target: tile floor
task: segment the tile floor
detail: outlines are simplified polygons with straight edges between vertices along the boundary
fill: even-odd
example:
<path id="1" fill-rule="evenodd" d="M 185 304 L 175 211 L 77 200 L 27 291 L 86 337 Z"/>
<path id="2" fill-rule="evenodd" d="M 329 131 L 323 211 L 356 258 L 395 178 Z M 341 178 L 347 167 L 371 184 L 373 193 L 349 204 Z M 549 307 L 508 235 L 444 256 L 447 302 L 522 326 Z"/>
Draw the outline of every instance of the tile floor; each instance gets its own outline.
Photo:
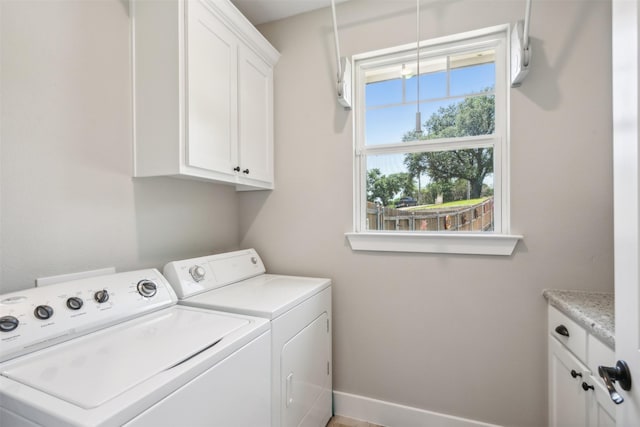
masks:
<path id="1" fill-rule="evenodd" d="M 352 419 L 341 416 L 333 416 L 327 425 L 327 427 L 384 427 L 379 425 L 370 423 L 363 421 Z"/>

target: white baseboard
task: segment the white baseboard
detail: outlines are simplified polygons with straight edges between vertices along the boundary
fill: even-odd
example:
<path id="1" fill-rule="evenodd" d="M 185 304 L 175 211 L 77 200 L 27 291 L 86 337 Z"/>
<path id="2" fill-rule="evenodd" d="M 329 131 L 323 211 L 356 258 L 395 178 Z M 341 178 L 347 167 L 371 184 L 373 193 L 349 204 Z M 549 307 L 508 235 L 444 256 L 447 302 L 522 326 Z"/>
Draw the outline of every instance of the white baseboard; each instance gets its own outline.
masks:
<path id="1" fill-rule="evenodd" d="M 334 414 L 339 415 L 388 427 L 484 427 L 499 427 L 499 426 L 482 422 L 406 406 L 346 393 L 334 391 Z"/>

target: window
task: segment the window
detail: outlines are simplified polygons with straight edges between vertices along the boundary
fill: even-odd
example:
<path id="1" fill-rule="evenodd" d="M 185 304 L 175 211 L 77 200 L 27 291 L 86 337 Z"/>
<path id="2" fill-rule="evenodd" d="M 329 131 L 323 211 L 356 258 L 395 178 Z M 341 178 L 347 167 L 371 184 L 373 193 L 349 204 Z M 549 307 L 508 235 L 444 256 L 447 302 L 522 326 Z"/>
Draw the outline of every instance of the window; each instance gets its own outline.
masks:
<path id="1" fill-rule="evenodd" d="M 355 99 L 355 145 L 354 149 L 355 193 L 354 233 L 346 233 L 353 249 L 395 251 L 498 254 L 511 254 L 519 237 L 509 235 L 508 176 L 508 63 L 506 59 L 508 26 L 502 26 L 420 43 L 419 64 L 415 45 L 360 55 L 354 57 Z"/>

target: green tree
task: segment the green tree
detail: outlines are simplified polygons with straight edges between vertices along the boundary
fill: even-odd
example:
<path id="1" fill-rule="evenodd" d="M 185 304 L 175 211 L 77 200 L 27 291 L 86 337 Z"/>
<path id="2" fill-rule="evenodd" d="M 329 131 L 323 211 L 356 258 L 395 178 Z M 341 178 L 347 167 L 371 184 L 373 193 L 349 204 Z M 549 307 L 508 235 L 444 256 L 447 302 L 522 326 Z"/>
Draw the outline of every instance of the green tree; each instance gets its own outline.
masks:
<path id="1" fill-rule="evenodd" d="M 390 204 L 397 194 L 406 195 L 414 194 L 415 186 L 412 176 L 408 173 L 399 173 L 391 174 L 387 176 L 382 174 L 379 168 L 373 168 L 368 171 L 367 178 L 367 200 L 373 202 L 376 198 L 380 198 L 385 206 Z"/>
<path id="2" fill-rule="evenodd" d="M 483 182 L 487 175 L 493 172 L 493 151 L 490 147 L 458 150 L 417 153 L 407 153 L 403 161 L 413 178 L 417 178 L 420 186 L 420 176 L 426 172 L 433 181 L 440 183 L 450 182 L 457 179 L 463 179 L 469 181 L 471 198 L 481 197 Z M 419 139 L 434 139 L 493 134 L 495 127 L 495 104 L 494 97 L 489 94 L 466 98 L 462 102 L 442 107 L 425 122 L 426 133 L 421 135 L 412 130 L 404 135 L 403 140 L 408 141 Z"/>
<path id="3" fill-rule="evenodd" d="M 453 200 L 453 185 L 451 181 L 442 181 L 438 182 L 434 181 L 428 184 L 425 191 L 426 193 L 427 203 L 431 204 L 435 203 L 439 195 L 442 195 L 445 202 Z"/>
<path id="4" fill-rule="evenodd" d="M 427 171 L 428 164 L 427 162 L 427 158 L 420 153 L 407 153 L 404 159 L 404 163 L 407 168 L 408 172 L 412 179 L 417 177 L 418 187 L 418 191 L 416 199 L 418 200 L 418 204 L 427 203 L 429 202 L 423 197 L 422 181 L 422 177 Z"/>

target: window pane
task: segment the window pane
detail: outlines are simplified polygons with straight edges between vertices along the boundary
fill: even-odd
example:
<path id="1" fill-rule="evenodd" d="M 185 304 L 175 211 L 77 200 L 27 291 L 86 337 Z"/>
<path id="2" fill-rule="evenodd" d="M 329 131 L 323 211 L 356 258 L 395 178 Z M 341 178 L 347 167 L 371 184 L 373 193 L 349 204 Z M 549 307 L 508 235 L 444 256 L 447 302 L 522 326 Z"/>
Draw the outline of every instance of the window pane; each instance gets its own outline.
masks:
<path id="1" fill-rule="evenodd" d="M 380 105 L 393 104 L 398 104 L 402 102 L 402 79 L 398 78 L 397 79 L 381 81 L 367 84 L 366 87 L 366 103 L 367 107 Z"/>
<path id="2" fill-rule="evenodd" d="M 450 96 L 454 96 L 465 95 L 484 92 L 495 87 L 495 50 L 485 50 L 487 51 L 473 52 L 454 55 L 449 57 L 450 80 Z"/>
<path id="3" fill-rule="evenodd" d="M 493 95 L 481 95 L 464 98 L 455 98 L 451 100 L 431 103 L 421 103 L 422 118 L 424 127 L 423 131 L 426 139 L 449 138 L 482 135 L 489 135 L 495 133 L 495 100 Z"/>
<path id="4" fill-rule="evenodd" d="M 376 155 L 367 156 L 366 194 L 367 192 L 366 224 L 367 230 L 455 231 L 494 231 L 493 188 L 493 147 L 483 148 L 445 151 Z"/>
<path id="5" fill-rule="evenodd" d="M 450 72 L 450 95 L 455 96 L 486 92 L 486 91 L 491 90 L 495 87 L 495 63 L 490 63 L 481 65 L 469 66 L 453 69 Z"/>
<path id="6" fill-rule="evenodd" d="M 495 104 L 493 95 L 482 95 L 473 97 L 448 99 L 420 103 L 421 121 L 423 134 L 419 139 L 433 139 L 485 135 L 493 134 L 495 130 Z M 398 143 L 417 139 L 415 133 L 417 105 L 413 103 L 390 107 L 366 110 L 365 146 L 371 146 L 385 144 Z"/>
<path id="7" fill-rule="evenodd" d="M 415 127 L 416 105 L 406 104 L 402 105 L 377 109 L 367 110 L 365 119 L 366 121 L 366 136 L 365 143 L 367 146 L 374 145 L 394 143 L 402 141 L 405 134 L 412 131 Z"/>
<path id="8" fill-rule="evenodd" d="M 487 50 L 420 60 L 420 90 L 421 134 L 415 133 L 418 95 L 418 77 L 413 75 L 417 70 L 416 63 L 397 63 L 366 71 L 365 96 L 366 104 L 365 127 L 365 146 L 398 143 L 408 140 L 415 140 L 417 135 L 422 139 L 450 138 L 493 134 L 495 130 L 495 105 L 493 91 L 495 84 L 495 51 Z M 404 74 L 405 78 L 398 77 Z"/>
<path id="9" fill-rule="evenodd" d="M 421 74 L 420 79 L 420 100 L 426 100 L 439 98 L 443 98 L 447 96 L 447 73 L 443 71 L 433 73 Z M 407 102 L 416 102 L 417 86 L 417 79 L 414 77 L 406 80 L 406 98 Z"/>

